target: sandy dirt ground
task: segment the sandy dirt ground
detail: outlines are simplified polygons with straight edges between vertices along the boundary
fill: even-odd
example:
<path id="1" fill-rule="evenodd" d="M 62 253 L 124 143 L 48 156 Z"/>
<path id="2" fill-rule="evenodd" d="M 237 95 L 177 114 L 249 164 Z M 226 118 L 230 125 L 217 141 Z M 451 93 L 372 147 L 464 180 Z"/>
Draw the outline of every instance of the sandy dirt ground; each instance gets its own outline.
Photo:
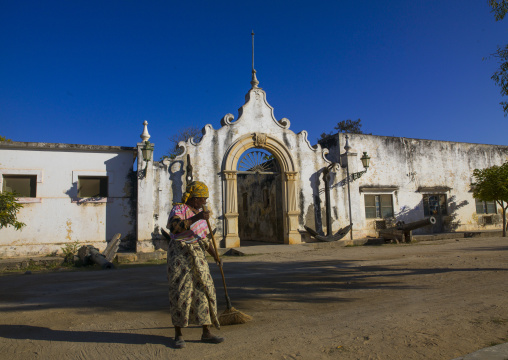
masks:
<path id="1" fill-rule="evenodd" d="M 219 345 L 200 343 L 200 327 L 183 329 L 187 347 L 180 350 L 172 348 L 173 329 L 169 313 L 164 264 L 115 270 L 21 274 L 0 276 L 0 359 L 346 359 L 452 359 L 486 347 L 508 341 L 508 240 L 500 238 L 435 241 L 427 243 L 339 248 L 332 245 L 307 251 L 224 258 L 224 268 L 231 300 L 236 308 L 254 317 L 253 321 L 243 325 L 225 326 L 216 332 L 227 339 Z M 220 313 L 225 309 L 222 283 L 217 266 L 212 263 L 211 267 L 217 288 Z"/>

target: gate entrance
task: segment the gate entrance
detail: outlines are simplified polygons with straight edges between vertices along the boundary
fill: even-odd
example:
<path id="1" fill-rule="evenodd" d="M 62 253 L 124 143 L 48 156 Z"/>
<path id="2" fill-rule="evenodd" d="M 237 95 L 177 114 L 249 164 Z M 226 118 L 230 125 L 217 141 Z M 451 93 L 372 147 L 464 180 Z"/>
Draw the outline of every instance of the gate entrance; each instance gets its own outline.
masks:
<path id="1" fill-rule="evenodd" d="M 237 173 L 238 205 L 238 230 L 241 246 L 247 242 L 284 243 L 283 213 L 282 198 L 282 180 L 280 168 L 277 160 L 272 154 L 265 150 L 257 148 L 252 148 L 243 153 L 238 162 Z"/>

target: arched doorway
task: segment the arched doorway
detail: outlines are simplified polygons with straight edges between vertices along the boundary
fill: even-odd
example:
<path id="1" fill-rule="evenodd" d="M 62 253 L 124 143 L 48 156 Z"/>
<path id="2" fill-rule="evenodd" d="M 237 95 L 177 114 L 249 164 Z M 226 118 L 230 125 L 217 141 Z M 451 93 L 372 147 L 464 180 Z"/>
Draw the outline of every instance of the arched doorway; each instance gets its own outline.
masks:
<path id="1" fill-rule="evenodd" d="M 282 195 L 282 184 L 280 167 L 276 158 L 269 152 L 260 148 L 251 148 L 244 152 L 239 159 L 237 167 L 238 211 L 238 229 L 241 246 L 263 243 L 284 243 L 283 228 Z"/>
<path id="2" fill-rule="evenodd" d="M 238 162 L 246 150 L 253 148 L 258 148 L 268 151 L 277 161 L 280 171 L 281 196 L 282 214 L 282 228 L 283 242 L 286 244 L 292 244 L 301 243 L 301 236 L 298 230 L 300 212 L 298 208 L 298 171 L 292 157 L 291 153 L 283 143 L 267 134 L 261 133 L 253 133 L 242 137 L 235 142 L 226 152 L 223 162 L 222 170 L 223 180 L 224 228 L 225 247 L 236 247 L 240 246 L 239 228 L 238 189 L 237 177 L 238 175 Z"/>

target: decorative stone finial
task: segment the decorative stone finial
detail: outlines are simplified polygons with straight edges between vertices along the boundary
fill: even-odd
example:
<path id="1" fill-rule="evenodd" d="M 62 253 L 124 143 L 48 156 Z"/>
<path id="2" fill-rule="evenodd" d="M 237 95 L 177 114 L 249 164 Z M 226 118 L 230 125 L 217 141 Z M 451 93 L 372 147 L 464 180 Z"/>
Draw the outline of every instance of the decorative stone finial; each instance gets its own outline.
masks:
<path id="1" fill-rule="evenodd" d="M 257 80 L 256 75 L 256 70 L 253 69 L 252 72 L 252 79 L 250 83 L 251 83 L 253 89 L 258 88 L 259 81 Z"/>
<path id="2" fill-rule="evenodd" d="M 143 142 L 148 141 L 150 137 L 150 133 L 149 135 L 147 128 L 148 123 L 145 119 L 144 123 L 143 121 L 144 129 L 141 135 L 140 136 Z"/>
<path id="3" fill-rule="evenodd" d="M 344 147 L 344 148 L 346 151 L 346 153 L 350 151 L 351 150 L 351 146 L 349 144 L 349 137 L 346 133 L 345 140 L 346 138 L 346 143 Z"/>

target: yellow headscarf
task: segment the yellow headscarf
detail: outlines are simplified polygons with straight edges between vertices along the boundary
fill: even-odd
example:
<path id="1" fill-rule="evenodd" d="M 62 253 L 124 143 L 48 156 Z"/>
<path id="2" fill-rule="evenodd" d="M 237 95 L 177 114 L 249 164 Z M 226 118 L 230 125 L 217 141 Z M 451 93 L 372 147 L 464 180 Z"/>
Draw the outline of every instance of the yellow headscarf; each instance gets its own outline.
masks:
<path id="1" fill-rule="evenodd" d="M 182 203 L 185 204 L 189 198 L 194 197 L 203 197 L 207 198 L 209 197 L 209 193 L 208 188 L 203 182 L 197 181 L 193 181 L 187 185 L 186 190 L 184 193 L 182 197 Z"/>

